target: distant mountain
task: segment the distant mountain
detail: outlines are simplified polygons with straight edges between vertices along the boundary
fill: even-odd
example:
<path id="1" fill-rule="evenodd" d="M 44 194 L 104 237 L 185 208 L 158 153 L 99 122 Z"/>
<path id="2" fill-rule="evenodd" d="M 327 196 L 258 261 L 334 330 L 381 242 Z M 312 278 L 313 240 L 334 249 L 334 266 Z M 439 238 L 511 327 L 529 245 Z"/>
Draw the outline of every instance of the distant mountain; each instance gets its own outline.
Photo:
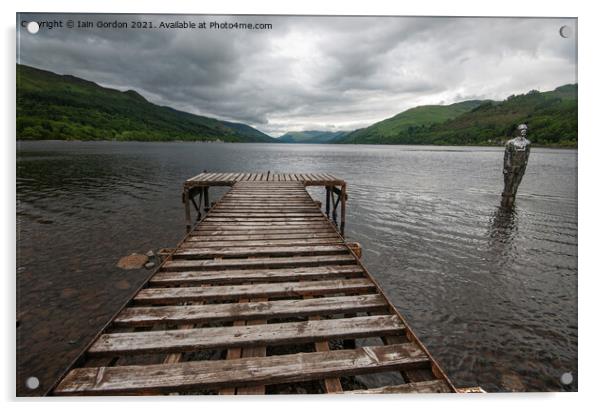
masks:
<path id="1" fill-rule="evenodd" d="M 17 65 L 17 138 L 25 140 L 53 139 L 96 140 L 135 140 L 158 141 L 185 140 L 243 142 L 278 142 L 275 139 L 245 124 L 222 121 L 213 118 L 196 115 L 151 103 L 133 89 L 123 92 L 113 89 L 102 87 L 93 82 L 69 75 L 60 75 L 47 71 L 23 65 Z"/>
<path id="2" fill-rule="evenodd" d="M 512 136 L 518 124 L 527 123 L 529 127 L 529 138 L 534 144 L 547 146 L 576 146 L 578 130 L 577 117 L 577 84 L 568 84 L 547 92 L 541 92 L 534 90 L 522 95 L 512 95 L 503 101 L 470 101 L 444 106 L 425 106 L 413 108 L 369 127 L 352 132 L 338 142 L 345 143 L 378 144 L 425 144 L 448 145 L 488 145 L 501 144 Z"/>
<path id="3" fill-rule="evenodd" d="M 331 143 L 336 142 L 345 136 L 350 132 L 346 131 L 340 131 L 336 132 L 326 131 L 303 131 L 299 132 L 289 132 L 277 138 L 280 142 L 289 143 Z"/>
<path id="4" fill-rule="evenodd" d="M 376 123 L 366 128 L 356 130 L 348 134 L 338 142 L 345 143 L 384 144 L 392 144 L 399 143 L 400 137 L 415 127 L 429 126 L 433 124 L 440 123 L 456 117 L 477 107 L 483 103 L 483 101 L 475 100 L 471 100 L 449 105 L 428 105 L 415 107 L 402 112 L 392 117 Z"/>

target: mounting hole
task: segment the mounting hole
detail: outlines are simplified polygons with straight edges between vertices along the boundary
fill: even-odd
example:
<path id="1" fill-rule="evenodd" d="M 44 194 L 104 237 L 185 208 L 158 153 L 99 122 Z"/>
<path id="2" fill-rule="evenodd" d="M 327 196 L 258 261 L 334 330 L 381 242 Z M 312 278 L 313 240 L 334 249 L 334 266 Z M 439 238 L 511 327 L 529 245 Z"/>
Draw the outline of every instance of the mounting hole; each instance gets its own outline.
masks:
<path id="1" fill-rule="evenodd" d="M 28 389 L 34 390 L 38 388 L 40 384 L 40 382 L 38 378 L 36 377 L 28 377 L 25 383 Z"/>
<path id="2" fill-rule="evenodd" d="M 560 36 L 564 38 L 569 38 L 572 36 L 573 32 L 573 31 L 572 27 L 565 25 L 564 25 L 560 27 L 559 32 Z"/>
<path id="3" fill-rule="evenodd" d="M 560 380 L 564 385 L 570 385 L 573 381 L 573 376 L 571 372 L 566 372 L 562 374 Z"/>
<path id="4" fill-rule="evenodd" d="M 39 31 L 39 27 L 40 28 L 38 23 L 34 21 L 30 21 L 32 22 L 28 22 L 27 27 L 27 31 L 31 34 L 35 34 Z"/>

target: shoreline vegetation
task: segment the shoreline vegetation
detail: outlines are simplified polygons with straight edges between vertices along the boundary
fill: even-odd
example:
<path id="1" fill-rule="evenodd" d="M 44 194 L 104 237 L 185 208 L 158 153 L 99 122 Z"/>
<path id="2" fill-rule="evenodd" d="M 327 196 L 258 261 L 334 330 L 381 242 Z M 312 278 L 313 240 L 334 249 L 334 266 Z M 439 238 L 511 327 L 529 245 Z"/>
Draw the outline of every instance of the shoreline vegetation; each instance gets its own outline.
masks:
<path id="1" fill-rule="evenodd" d="M 448 105 L 431 105 L 414 107 L 368 127 L 352 131 L 309 131 L 289 132 L 276 139 L 248 125 L 196 115 L 151 103 L 134 90 L 121 91 L 100 86 L 93 82 L 69 75 L 61 75 L 29 66 L 17 64 L 17 141 L 37 140 L 100 141 L 290 143 L 396 145 L 467 146 L 503 146 L 513 135 L 518 123 L 527 123 L 531 131 L 529 137 L 534 147 L 561 148 L 578 148 L 577 125 L 577 84 L 567 84 L 548 92 L 531 91 L 525 94 L 508 96 L 504 101 L 470 100 Z"/>

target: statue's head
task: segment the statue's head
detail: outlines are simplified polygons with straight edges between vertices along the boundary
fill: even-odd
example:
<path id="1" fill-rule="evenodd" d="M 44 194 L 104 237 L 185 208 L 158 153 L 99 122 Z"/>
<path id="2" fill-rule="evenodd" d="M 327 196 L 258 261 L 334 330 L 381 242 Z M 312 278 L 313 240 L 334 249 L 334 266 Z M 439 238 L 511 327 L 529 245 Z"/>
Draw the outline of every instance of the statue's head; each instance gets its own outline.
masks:
<path id="1" fill-rule="evenodd" d="M 526 137 L 528 128 L 526 124 L 521 124 L 519 125 L 518 125 L 517 129 L 522 137 Z"/>

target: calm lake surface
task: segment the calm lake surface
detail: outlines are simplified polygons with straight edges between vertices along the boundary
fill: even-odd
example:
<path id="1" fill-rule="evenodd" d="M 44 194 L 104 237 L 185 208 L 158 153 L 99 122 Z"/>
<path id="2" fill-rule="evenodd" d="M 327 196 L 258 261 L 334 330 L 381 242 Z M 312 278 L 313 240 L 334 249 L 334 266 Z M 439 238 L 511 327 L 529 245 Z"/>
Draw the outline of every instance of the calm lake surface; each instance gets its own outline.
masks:
<path id="1" fill-rule="evenodd" d="M 577 150 L 532 149 L 530 161 L 513 211 L 500 210 L 503 148 L 396 146 L 173 143 L 64 142 L 19 142 L 17 156 L 17 388 L 20 395 L 42 393 L 151 272 L 146 270 L 123 271 L 115 267 L 121 256 L 175 245 L 186 231 L 180 190 L 184 180 L 203 171 L 328 172 L 348 181 L 347 239 L 363 244 L 365 264 L 457 386 L 481 386 L 489 391 L 577 391 Z M 41 387 L 32 393 L 25 388 L 25 380 L 32 375 L 40 379 Z M 574 380 L 570 385 L 561 384 L 561 374 L 571 372 Z M 315 199 L 324 201 L 323 190 L 311 190 Z"/>

